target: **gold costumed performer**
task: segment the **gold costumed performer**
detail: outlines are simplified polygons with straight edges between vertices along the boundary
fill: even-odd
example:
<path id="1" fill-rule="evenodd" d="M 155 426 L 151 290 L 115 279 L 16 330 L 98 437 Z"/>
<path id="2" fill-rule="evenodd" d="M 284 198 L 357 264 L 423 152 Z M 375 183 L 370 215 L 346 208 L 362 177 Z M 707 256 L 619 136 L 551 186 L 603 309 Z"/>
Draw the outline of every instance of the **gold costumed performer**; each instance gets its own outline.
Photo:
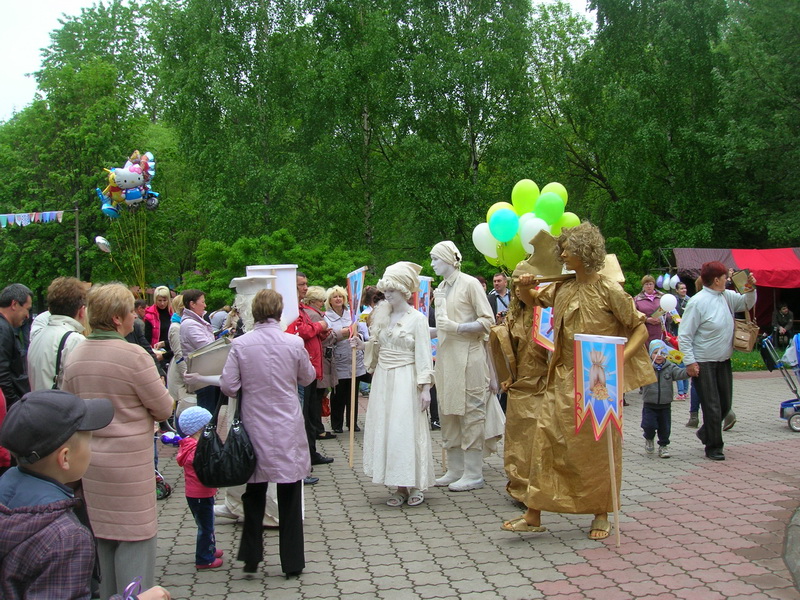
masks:
<path id="1" fill-rule="evenodd" d="M 502 391 L 507 393 L 507 402 L 504 453 L 504 465 L 508 480 L 506 490 L 517 502 L 526 503 L 532 446 L 531 442 L 546 388 L 548 351 L 532 339 L 533 311 L 520 300 L 517 286 L 512 285 L 511 299 L 507 317 L 504 323 L 492 327 L 490 338 L 491 349 L 498 381 Z"/>
<path id="2" fill-rule="evenodd" d="M 503 530 L 523 532 L 545 530 L 541 525 L 541 511 L 595 515 L 588 538 L 600 540 L 608 537 L 611 529 L 607 513 L 613 509 L 609 456 L 598 447 L 591 427 L 585 426 L 575 434 L 574 335 L 578 333 L 627 337 L 624 353 L 624 392 L 654 382 L 655 378 L 644 343 L 647 337 L 643 314 L 636 310 L 632 299 L 618 283 L 599 272 L 604 266 L 606 253 L 604 238 L 597 227 L 585 222 L 578 226 L 564 230 L 555 245 L 555 254 L 564 266 L 575 273 L 575 277 L 534 290 L 537 279 L 546 279 L 554 272 L 523 276 L 518 280 L 521 297 L 529 306 L 553 307 L 555 349 L 549 366 L 545 396 L 533 436 L 526 513 L 503 524 Z M 621 436 L 615 428 L 609 427 L 606 435 L 612 435 L 616 468 L 616 489 L 620 490 L 622 469 Z M 534 257 L 541 259 L 541 244 L 537 244 L 541 234 L 534 243 L 537 251 Z"/>

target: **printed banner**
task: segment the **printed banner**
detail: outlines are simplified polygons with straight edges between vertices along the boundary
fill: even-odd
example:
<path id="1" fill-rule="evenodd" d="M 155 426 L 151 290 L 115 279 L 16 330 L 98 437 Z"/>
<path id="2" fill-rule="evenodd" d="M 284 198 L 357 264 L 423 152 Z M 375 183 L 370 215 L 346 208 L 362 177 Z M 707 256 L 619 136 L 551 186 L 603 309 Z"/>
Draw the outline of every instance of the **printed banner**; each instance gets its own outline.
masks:
<path id="1" fill-rule="evenodd" d="M 552 308 L 534 307 L 532 334 L 533 341 L 552 352 L 555 347 L 555 336 L 553 324 L 553 313 Z"/>
<path id="2" fill-rule="evenodd" d="M 415 309 L 419 311 L 427 317 L 429 316 L 431 292 L 433 278 L 426 276 L 419 276 L 419 290 L 414 292 L 412 295 L 413 305 Z"/>
<path id="3" fill-rule="evenodd" d="M 576 434 L 587 419 L 591 417 L 595 437 L 598 441 L 611 421 L 622 434 L 622 424 L 624 345 L 628 338 L 619 337 L 576 334 L 574 339 L 576 422 Z"/>
<path id="4" fill-rule="evenodd" d="M 4 228 L 14 226 L 24 227 L 34 223 L 47 223 L 57 221 L 61 224 L 64 211 L 50 211 L 48 212 L 18 213 L 16 214 L 0 214 L 0 228 Z"/>
<path id="5" fill-rule="evenodd" d="M 360 309 L 360 304 L 363 292 L 364 275 L 368 267 L 364 266 L 352 272 L 347 275 L 348 283 L 348 298 L 351 321 L 353 324 L 357 320 Z"/>

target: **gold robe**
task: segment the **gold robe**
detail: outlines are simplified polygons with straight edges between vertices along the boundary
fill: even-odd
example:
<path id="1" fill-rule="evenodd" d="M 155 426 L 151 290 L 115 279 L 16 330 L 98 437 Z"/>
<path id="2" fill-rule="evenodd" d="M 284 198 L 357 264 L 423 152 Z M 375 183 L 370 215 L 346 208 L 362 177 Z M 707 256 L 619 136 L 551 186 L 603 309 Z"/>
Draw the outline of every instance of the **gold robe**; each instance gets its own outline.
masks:
<path id="1" fill-rule="evenodd" d="M 534 295 L 537 305 L 554 308 L 555 349 L 549 367 L 545 395 L 532 441 L 531 464 L 526 505 L 533 509 L 554 512 L 584 514 L 597 514 L 613 511 L 606 439 L 595 442 L 592 425 L 586 421 L 579 433 L 575 433 L 574 340 L 575 333 L 629 337 L 637 326 L 644 322 L 644 315 L 636 310 L 632 299 L 618 283 L 603 276 L 595 283 L 579 284 L 574 279 L 548 286 Z M 640 349 L 624 365 L 624 392 L 656 381 L 644 344 Z M 609 425 L 605 435 L 612 434 L 618 494 L 621 486 L 622 466 L 621 436 L 613 425 Z"/>
<path id="2" fill-rule="evenodd" d="M 544 396 L 547 377 L 547 350 L 532 340 L 532 309 L 524 307 L 516 317 L 510 313 L 504 325 L 493 326 L 490 339 L 493 357 L 499 383 L 508 383 L 504 453 L 504 465 L 508 480 L 506 490 L 516 500 L 524 503 L 527 495 L 532 446 L 531 441 L 535 431 L 538 415 Z"/>

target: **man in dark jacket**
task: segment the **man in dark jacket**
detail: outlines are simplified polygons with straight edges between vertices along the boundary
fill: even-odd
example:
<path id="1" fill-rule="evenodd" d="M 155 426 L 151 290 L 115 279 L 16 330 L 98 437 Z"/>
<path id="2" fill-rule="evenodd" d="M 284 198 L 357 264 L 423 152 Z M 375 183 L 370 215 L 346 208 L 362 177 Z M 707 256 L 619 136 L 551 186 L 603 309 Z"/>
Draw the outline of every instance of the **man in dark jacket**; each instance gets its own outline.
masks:
<path id="1" fill-rule="evenodd" d="M 0 388 L 5 396 L 7 408 L 11 406 L 30 390 L 28 378 L 25 367 L 25 360 L 22 349 L 22 343 L 15 330 L 20 327 L 28 317 L 32 302 L 30 289 L 20 283 L 15 283 L 4 288 L 0 293 Z"/>

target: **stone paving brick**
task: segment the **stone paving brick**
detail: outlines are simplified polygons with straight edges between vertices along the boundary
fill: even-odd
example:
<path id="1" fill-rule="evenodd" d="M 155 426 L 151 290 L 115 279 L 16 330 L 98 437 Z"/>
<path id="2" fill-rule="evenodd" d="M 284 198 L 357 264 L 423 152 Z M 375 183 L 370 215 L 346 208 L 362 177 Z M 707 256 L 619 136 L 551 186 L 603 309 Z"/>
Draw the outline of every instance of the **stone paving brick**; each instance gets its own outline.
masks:
<path id="1" fill-rule="evenodd" d="M 305 532 L 306 568 L 300 579 L 287 580 L 281 575 L 277 530 L 266 530 L 262 574 L 255 580 L 245 580 L 236 557 L 243 524 L 220 520 L 217 524 L 217 545 L 226 551 L 224 568 L 200 573 L 193 571 L 194 525 L 183 496 L 183 474 L 174 462 L 175 448 L 161 446 L 160 469 L 176 491 L 169 499 L 159 502 L 159 537 L 156 578 L 178 598 L 268 598 L 272 600 L 315 600 L 363 598 L 393 600 L 463 599 L 472 600 L 584 599 L 621 600 L 711 600 L 729 598 L 756 600 L 800 600 L 782 556 L 786 523 L 800 503 L 800 471 L 795 467 L 799 438 L 770 411 L 764 411 L 764 399 L 785 397 L 785 384 L 779 376 L 735 380 L 734 393 L 739 423 L 725 435 L 727 462 L 706 461 L 692 430 L 677 426 L 672 430 L 671 461 L 654 460 L 643 452 L 637 417 L 642 408 L 639 394 L 629 394 L 625 432 L 621 519 L 622 546 L 616 549 L 613 536 L 602 543 L 586 539 L 591 515 L 543 514 L 548 533 L 516 534 L 500 531 L 501 522 L 521 514 L 521 508 L 507 496 L 501 455 L 485 460 L 485 488 L 458 494 L 439 488 L 427 490 L 425 504 L 416 508 L 391 509 L 385 505 L 386 491 L 363 476 L 360 457 L 362 436 L 357 435 L 353 469 L 347 466 L 348 436 L 320 443 L 322 451 L 337 460 L 331 465 L 314 468 L 320 484 L 305 488 L 306 508 Z M 432 432 L 437 475 L 441 472 L 440 432 Z M 689 409 L 685 404 L 675 403 L 673 420 L 678 423 Z"/>

